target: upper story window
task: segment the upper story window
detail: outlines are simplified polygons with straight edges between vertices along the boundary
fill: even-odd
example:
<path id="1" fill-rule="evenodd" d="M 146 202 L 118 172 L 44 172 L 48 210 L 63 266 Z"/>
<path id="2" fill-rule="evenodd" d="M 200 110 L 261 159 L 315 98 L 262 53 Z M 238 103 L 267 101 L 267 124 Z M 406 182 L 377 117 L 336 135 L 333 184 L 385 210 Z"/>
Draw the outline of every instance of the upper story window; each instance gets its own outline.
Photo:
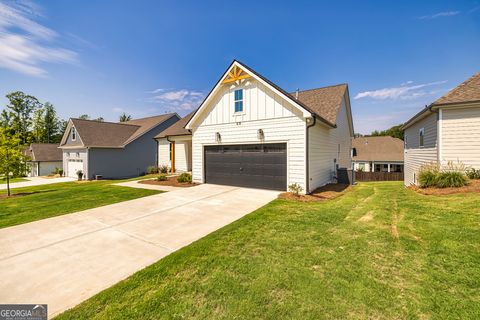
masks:
<path id="1" fill-rule="evenodd" d="M 76 141 L 76 131 L 75 127 L 72 127 L 71 132 L 71 139 L 72 141 Z"/>
<path id="2" fill-rule="evenodd" d="M 235 112 L 243 112 L 243 89 L 239 89 L 234 91 L 234 100 Z"/>
<path id="3" fill-rule="evenodd" d="M 419 145 L 420 147 L 424 147 L 424 128 L 421 128 L 419 131 Z"/>

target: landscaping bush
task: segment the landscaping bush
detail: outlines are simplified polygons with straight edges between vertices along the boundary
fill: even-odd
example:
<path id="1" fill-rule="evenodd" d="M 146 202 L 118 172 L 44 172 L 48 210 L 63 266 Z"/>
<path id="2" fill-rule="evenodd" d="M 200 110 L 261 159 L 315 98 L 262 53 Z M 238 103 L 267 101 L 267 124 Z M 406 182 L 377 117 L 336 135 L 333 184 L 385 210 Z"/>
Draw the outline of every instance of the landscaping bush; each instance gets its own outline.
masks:
<path id="1" fill-rule="evenodd" d="M 292 183 L 294 184 L 290 184 L 288 187 L 289 192 L 293 193 L 295 196 L 299 196 L 299 193 L 303 191 L 303 188 L 297 183 Z"/>
<path id="2" fill-rule="evenodd" d="M 462 187 L 468 184 L 468 179 L 466 175 L 462 172 L 458 171 L 443 171 L 438 174 L 436 183 L 436 187 L 441 188 L 458 187 Z"/>
<path id="3" fill-rule="evenodd" d="M 480 169 L 476 170 L 473 168 L 471 168 L 466 170 L 466 174 L 469 179 L 480 179 Z"/>
<path id="4" fill-rule="evenodd" d="M 159 173 L 159 168 L 156 166 L 148 166 L 147 169 L 147 173 L 150 174 L 155 174 Z"/>
<path id="5" fill-rule="evenodd" d="M 83 172 L 82 170 L 78 170 L 76 173 L 79 181 L 81 181 L 83 176 Z"/>
<path id="6" fill-rule="evenodd" d="M 190 173 L 182 173 L 177 179 L 178 182 L 181 183 L 191 183 L 192 181 L 192 177 Z"/>
<path id="7" fill-rule="evenodd" d="M 158 168 L 159 170 L 159 172 L 163 174 L 167 174 L 170 170 L 170 168 L 166 165 L 162 165 Z"/>
<path id="8" fill-rule="evenodd" d="M 418 176 L 418 181 L 421 188 L 435 187 L 437 183 L 438 176 L 440 172 L 437 165 L 435 164 L 427 164 L 429 165 L 422 166 L 420 169 Z"/>
<path id="9" fill-rule="evenodd" d="M 167 181 L 168 179 L 168 178 L 165 174 L 161 174 L 157 177 L 157 181 Z"/>
<path id="10" fill-rule="evenodd" d="M 462 187 L 468 184 L 468 179 L 465 173 L 465 166 L 460 163 L 455 165 L 451 162 L 449 162 L 444 170 L 440 170 L 438 164 L 429 164 L 421 167 L 419 172 L 418 179 L 419 184 L 421 188 L 435 187 L 439 188 Z"/>

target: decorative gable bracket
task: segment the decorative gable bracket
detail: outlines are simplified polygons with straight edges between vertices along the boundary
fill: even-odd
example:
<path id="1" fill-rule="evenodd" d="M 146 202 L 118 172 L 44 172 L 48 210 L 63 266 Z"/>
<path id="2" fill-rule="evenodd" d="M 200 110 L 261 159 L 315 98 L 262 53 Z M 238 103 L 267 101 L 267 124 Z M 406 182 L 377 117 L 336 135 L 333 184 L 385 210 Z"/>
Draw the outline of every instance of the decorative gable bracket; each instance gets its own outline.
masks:
<path id="1" fill-rule="evenodd" d="M 224 84 L 232 83 L 233 82 L 237 82 L 237 83 L 241 80 L 246 79 L 251 77 L 251 76 L 235 64 L 231 70 L 230 68 L 230 70 L 225 78 L 221 83 Z"/>

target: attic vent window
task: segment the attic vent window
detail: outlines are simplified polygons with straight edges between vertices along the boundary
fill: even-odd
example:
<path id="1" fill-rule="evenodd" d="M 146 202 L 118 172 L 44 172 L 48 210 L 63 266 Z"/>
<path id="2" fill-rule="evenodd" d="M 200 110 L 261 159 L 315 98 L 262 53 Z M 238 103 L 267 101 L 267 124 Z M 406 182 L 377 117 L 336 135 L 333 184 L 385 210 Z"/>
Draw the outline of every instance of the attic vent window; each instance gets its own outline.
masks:
<path id="1" fill-rule="evenodd" d="M 72 141 L 76 141 L 76 129 L 73 127 L 72 126 L 71 133 L 71 137 Z"/>
<path id="2" fill-rule="evenodd" d="M 243 112 L 243 89 L 239 89 L 234 91 L 234 101 L 235 113 L 242 112 Z"/>

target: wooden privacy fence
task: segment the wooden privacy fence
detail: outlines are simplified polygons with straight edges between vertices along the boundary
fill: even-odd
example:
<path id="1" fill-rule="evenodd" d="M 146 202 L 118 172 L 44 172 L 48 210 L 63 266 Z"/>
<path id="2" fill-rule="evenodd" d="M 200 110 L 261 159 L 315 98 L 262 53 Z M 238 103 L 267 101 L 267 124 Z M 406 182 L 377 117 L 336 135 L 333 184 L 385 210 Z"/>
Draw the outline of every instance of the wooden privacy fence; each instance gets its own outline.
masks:
<path id="1" fill-rule="evenodd" d="M 356 173 L 355 171 L 355 180 L 358 181 L 403 181 L 404 179 L 404 173 L 402 172 L 361 172 L 357 171 Z"/>

